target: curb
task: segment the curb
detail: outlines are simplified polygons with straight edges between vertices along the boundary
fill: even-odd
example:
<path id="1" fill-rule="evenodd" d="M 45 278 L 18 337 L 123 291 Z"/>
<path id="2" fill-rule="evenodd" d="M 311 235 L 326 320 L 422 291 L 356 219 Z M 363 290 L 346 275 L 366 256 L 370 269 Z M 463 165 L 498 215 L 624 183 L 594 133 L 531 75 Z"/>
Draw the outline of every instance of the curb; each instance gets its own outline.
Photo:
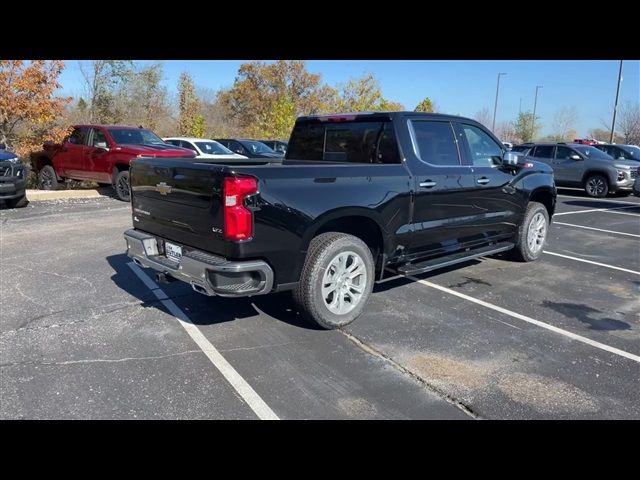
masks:
<path id="1" fill-rule="evenodd" d="M 50 191 L 31 189 L 26 189 L 26 195 L 29 202 L 61 199 L 82 198 L 99 198 L 108 196 L 107 194 L 103 193 L 96 189 L 74 190 L 60 190 Z"/>

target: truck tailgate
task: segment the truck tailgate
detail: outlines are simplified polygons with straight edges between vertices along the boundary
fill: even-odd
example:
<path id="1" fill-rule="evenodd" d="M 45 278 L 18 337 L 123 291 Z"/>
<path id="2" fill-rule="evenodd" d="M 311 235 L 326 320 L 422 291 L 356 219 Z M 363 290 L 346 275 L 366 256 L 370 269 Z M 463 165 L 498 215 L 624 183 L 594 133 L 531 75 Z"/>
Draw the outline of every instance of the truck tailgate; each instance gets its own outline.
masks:
<path id="1" fill-rule="evenodd" d="M 132 210 L 135 228 L 190 246 L 211 251 L 224 252 L 224 240 L 214 233 L 223 229 L 223 215 L 221 205 L 221 196 L 222 184 L 226 167 L 219 165 L 212 165 L 184 159 L 165 159 L 141 158 L 132 162 L 131 169 Z"/>

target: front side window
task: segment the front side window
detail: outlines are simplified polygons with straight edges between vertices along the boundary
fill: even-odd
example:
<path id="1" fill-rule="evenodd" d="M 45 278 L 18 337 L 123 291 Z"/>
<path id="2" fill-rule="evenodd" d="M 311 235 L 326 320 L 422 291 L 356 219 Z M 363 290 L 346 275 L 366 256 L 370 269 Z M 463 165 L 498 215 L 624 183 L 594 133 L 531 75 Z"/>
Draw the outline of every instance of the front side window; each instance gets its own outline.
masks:
<path id="1" fill-rule="evenodd" d="M 189 149 L 195 152 L 197 153 L 195 154 L 199 154 L 199 153 L 193 144 L 187 141 L 183 141 L 185 140 L 181 141 L 181 147 L 184 148 Z"/>
<path id="2" fill-rule="evenodd" d="M 79 128 L 75 128 L 69 136 L 66 142 L 76 145 L 81 145 L 85 144 L 89 128 L 80 127 Z"/>
<path id="3" fill-rule="evenodd" d="M 174 146 L 180 146 L 180 142 L 177 140 L 167 139 L 169 140 L 165 140 L 165 142 L 170 144 Z"/>
<path id="4" fill-rule="evenodd" d="M 555 158 L 558 159 L 564 160 L 565 159 L 571 159 L 571 156 L 576 154 L 573 150 L 567 147 L 561 146 L 557 146 L 556 149 Z"/>
<path id="5" fill-rule="evenodd" d="M 472 164 L 475 166 L 498 166 L 502 164 L 502 158 L 503 152 L 501 147 L 485 132 L 481 129 L 475 126 L 463 124 L 462 129 L 465 135 L 469 148 Z"/>
<path id="6" fill-rule="evenodd" d="M 553 158 L 554 146 L 543 145 L 535 147 L 533 154 L 533 156 L 537 158 Z"/>
<path id="7" fill-rule="evenodd" d="M 449 165 L 456 166 L 460 166 L 460 159 L 451 124 L 448 122 L 426 121 L 411 121 L 415 141 L 416 153 L 421 160 L 429 164 L 445 166 Z"/>

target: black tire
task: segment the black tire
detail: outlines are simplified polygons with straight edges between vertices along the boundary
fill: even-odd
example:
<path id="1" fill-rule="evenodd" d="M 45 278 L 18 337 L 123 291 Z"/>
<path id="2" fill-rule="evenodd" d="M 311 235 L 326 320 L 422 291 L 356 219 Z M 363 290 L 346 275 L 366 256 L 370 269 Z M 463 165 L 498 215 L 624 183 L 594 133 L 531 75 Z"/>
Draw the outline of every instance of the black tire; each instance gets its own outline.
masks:
<path id="1" fill-rule="evenodd" d="M 45 165 L 38 173 L 38 188 L 42 190 L 59 190 L 62 186 L 57 177 L 56 173 L 54 169 L 51 165 Z"/>
<path id="2" fill-rule="evenodd" d="M 514 249 L 509 252 L 511 257 L 517 260 L 527 262 L 536 260 L 542 255 L 549 229 L 549 216 L 546 207 L 540 203 L 536 202 L 530 202 L 527 207 L 523 220 L 518 228 L 518 232 L 516 236 L 516 245 Z M 540 236 L 535 240 L 533 249 L 528 241 L 530 228 L 535 227 L 533 223 L 534 219 L 538 220 L 540 214 L 544 220 L 544 234 L 539 244 Z"/>
<path id="3" fill-rule="evenodd" d="M 300 312 L 305 319 L 326 329 L 333 329 L 343 327 L 352 322 L 361 314 L 373 288 L 375 272 L 375 267 L 371 251 L 363 241 L 352 235 L 336 232 L 328 232 L 320 235 L 313 239 L 308 250 L 299 283 L 293 294 L 294 299 Z M 362 292 L 356 302 L 351 301 L 345 302 L 346 297 L 352 298 L 353 292 L 344 279 L 335 282 L 340 285 L 325 298 L 322 291 L 325 274 L 329 274 L 330 269 L 341 254 L 346 255 L 345 268 L 350 268 L 356 263 L 362 262 L 365 274 L 357 276 L 359 284 L 353 288 L 359 288 Z M 326 302 L 327 298 L 334 298 L 340 305 L 344 305 L 351 310 L 341 314 L 331 311 Z"/>
<path id="4" fill-rule="evenodd" d="M 114 184 L 115 193 L 119 199 L 126 202 L 130 202 L 130 193 L 129 172 L 128 170 L 124 170 L 117 173 L 115 177 Z"/>
<path id="5" fill-rule="evenodd" d="M 27 206 L 28 202 L 25 194 L 21 197 L 9 200 L 6 201 L 7 206 L 10 208 L 23 208 Z"/>
<path id="6" fill-rule="evenodd" d="M 595 174 L 588 177 L 585 181 L 585 191 L 588 196 L 595 198 L 601 198 L 606 197 L 609 192 L 609 186 L 607 178 L 599 174 Z"/>

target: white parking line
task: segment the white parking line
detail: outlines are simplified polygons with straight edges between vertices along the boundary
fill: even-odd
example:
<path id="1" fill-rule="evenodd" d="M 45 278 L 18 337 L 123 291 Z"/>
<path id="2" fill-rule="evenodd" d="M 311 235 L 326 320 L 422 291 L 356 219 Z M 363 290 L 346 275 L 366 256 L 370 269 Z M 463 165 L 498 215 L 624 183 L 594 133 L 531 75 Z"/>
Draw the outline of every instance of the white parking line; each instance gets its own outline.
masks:
<path id="1" fill-rule="evenodd" d="M 616 200 L 602 199 L 587 197 L 575 196 L 559 194 L 556 196 L 560 197 L 575 198 L 588 201 L 593 201 L 611 203 L 616 203 L 634 205 L 640 207 L 640 202 L 632 202 Z"/>
<path id="2" fill-rule="evenodd" d="M 619 232 L 610 230 L 602 229 L 591 227 L 560 222 L 553 222 L 554 225 L 560 225 L 591 230 L 608 233 L 636 237 L 640 238 L 640 235 L 622 232 Z"/>
<path id="3" fill-rule="evenodd" d="M 557 253 L 548 251 L 543 251 L 543 253 L 551 255 L 569 259 L 577 261 L 591 264 L 599 266 L 617 270 L 637 275 L 640 275 L 640 272 L 611 265 L 606 264 L 589 260 L 579 258 Z"/>
<path id="4" fill-rule="evenodd" d="M 620 212 L 615 211 L 619 209 L 624 209 L 633 208 L 633 206 L 623 206 L 621 207 L 615 207 L 605 208 L 591 209 L 572 211 L 568 212 L 554 213 L 554 217 L 562 215 L 594 212 L 598 212 L 621 213 L 636 216 L 640 216 L 640 215 L 634 213 Z M 640 205 L 635 207 L 640 209 Z"/>
<path id="5" fill-rule="evenodd" d="M 129 261 L 128 265 L 132 270 L 154 294 L 179 322 L 198 346 L 213 364 L 260 419 L 267 420 L 279 420 L 279 418 L 265 402 L 228 362 L 191 321 L 188 317 L 135 263 Z"/>
<path id="6" fill-rule="evenodd" d="M 408 278 L 427 286 L 464 299 L 482 306 L 499 312 L 559 334 L 602 350 L 627 358 L 636 362 L 640 363 L 640 356 L 619 349 L 590 339 L 585 337 L 554 326 L 515 312 L 453 290 L 433 283 L 426 280 L 421 280 L 408 275 Z"/>

